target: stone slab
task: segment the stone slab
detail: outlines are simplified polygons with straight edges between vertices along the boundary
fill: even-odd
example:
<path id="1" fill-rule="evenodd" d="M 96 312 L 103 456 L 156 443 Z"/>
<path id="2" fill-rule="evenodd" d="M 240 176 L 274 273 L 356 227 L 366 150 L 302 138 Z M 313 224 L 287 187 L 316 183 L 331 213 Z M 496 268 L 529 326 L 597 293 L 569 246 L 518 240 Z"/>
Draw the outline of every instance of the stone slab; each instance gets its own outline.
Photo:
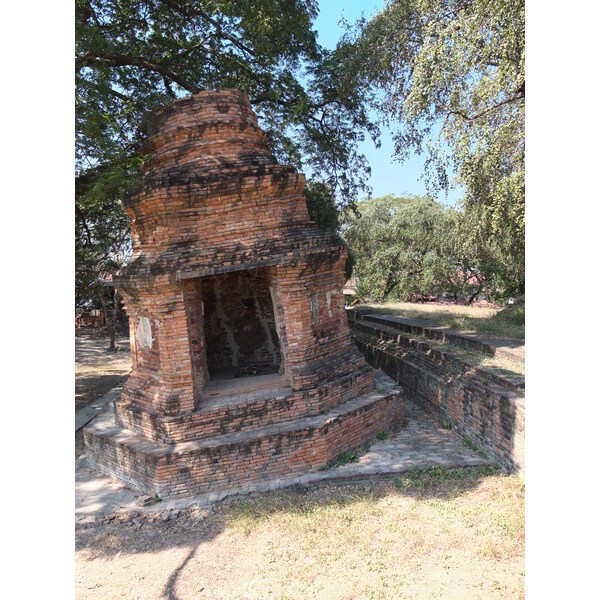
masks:
<path id="1" fill-rule="evenodd" d="M 111 390 L 103 396 L 86 407 L 76 412 L 75 417 L 75 432 L 78 431 L 100 414 L 105 407 L 111 402 L 119 398 L 123 387 L 121 384 Z"/>

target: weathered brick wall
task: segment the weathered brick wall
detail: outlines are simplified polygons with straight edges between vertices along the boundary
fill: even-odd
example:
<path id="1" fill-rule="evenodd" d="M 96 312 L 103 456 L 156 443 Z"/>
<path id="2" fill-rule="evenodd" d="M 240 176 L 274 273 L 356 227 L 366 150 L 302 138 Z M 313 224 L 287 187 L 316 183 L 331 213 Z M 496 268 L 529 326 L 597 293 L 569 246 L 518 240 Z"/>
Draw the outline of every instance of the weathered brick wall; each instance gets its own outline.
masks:
<path id="1" fill-rule="evenodd" d="M 200 280 L 194 279 L 183 281 L 182 286 L 184 297 L 184 301 L 188 323 L 188 333 L 193 382 L 194 392 L 194 408 L 198 407 L 201 393 L 210 378 L 208 368 L 204 321 L 204 310 Z"/>
<path id="2" fill-rule="evenodd" d="M 288 352 L 287 360 L 293 388 L 300 390 L 316 386 L 330 379 L 344 376 L 364 366 L 364 359 L 356 350 L 351 338 L 349 328 L 339 325 L 346 320 L 343 293 L 343 266 L 346 254 L 331 252 L 308 262 L 277 269 L 280 292 L 284 301 L 285 322 L 294 324 L 287 329 Z"/>
<path id="3" fill-rule="evenodd" d="M 157 493 L 162 497 L 185 496 L 232 488 L 313 471 L 325 465 L 343 452 L 355 448 L 384 429 L 401 425 L 405 417 L 400 389 L 384 394 L 373 392 L 350 403 L 341 414 L 337 411 L 296 421 L 294 426 L 282 431 L 268 427 L 259 435 L 232 434 L 220 443 L 211 443 L 211 439 L 179 445 L 154 444 L 151 455 L 148 454 L 148 442 L 125 435 L 113 429 L 96 431 L 84 430 L 86 445 L 90 450 L 90 464 L 102 472 L 114 476 L 147 493 Z"/>
<path id="4" fill-rule="evenodd" d="M 282 260 L 293 247 L 300 251 L 337 246 L 332 237 L 310 225 L 306 204 L 302 196 L 306 180 L 293 167 L 276 164 L 267 143 L 266 134 L 257 127 L 257 120 L 245 95 L 234 90 L 218 92 L 204 92 L 176 102 L 155 114 L 149 127 L 149 137 L 143 151 L 149 158 L 144 164 L 144 176 L 139 194 L 126 201 L 126 210 L 131 219 L 134 250 L 130 268 L 120 282 L 123 288 L 138 288 L 142 283 L 150 284 L 162 275 L 203 271 L 203 275 L 222 272 L 232 266 L 244 264 L 251 269 L 256 263 Z"/>
<path id="5" fill-rule="evenodd" d="M 195 403 L 195 390 L 189 339 L 188 321 L 181 284 L 169 284 L 155 288 L 153 293 L 138 297 L 133 303 L 130 296 L 125 304 L 130 319 L 133 336 L 132 352 L 133 358 L 132 372 L 124 387 L 123 396 L 138 405 L 143 410 L 165 414 L 174 414 L 193 410 Z"/>
<path id="6" fill-rule="evenodd" d="M 433 359 L 425 353 L 407 351 L 396 345 L 383 342 L 376 337 L 356 331 L 355 341 L 371 366 L 381 369 L 402 386 L 408 396 L 414 399 L 425 408 L 434 410 L 450 421 L 454 430 L 466 437 L 482 449 L 505 469 L 523 471 L 525 466 L 524 439 L 525 415 L 525 397 L 483 380 L 472 372 L 459 372 L 452 360 L 445 361 L 439 352 Z"/>
<path id="7" fill-rule="evenodd" d="M 125 210 L 131 219 L 133 258 L 117 280 L 131 324 L 133 370 L 114 409 L 114 425 L 91 427 L 84 433 L 90 464 L 148 492 L 157 491 L 161 496 L 200 493 L 312 470 L 404 418 L 401 391 L 392 384 L 383 395 L 374 391 L 373 372 L 351 340 L 342 293 L 347 250 L 337 238 L 319 229 L 310 221 L 303 193 L 305 178 L 292 167 L 276 164 L 247 96 L 231 89 L 219 92 L 202 92 L 176 102 L 152 115 L 145 149 L 144 173 L 139 193 L 127 199 Z M 240 390 L 235 386 L 207 387 L 220 370 L 248 365 L 278 372 Z M 254 384 L 260 393 L 251 393 Z"/>
<path id="8" fill-rule="evenodd" d="M 237 403 L 227 406 L 204 406 L 199 410 L 174 416 L 163 416 L 156 414 L 148 414 L 123 400 L 115 402 L 115 414 L 117 423 L 129 430 L 139 433 L 148 438 L 167 443 L 176 443 L 239 431 L 249 430 L 265 425 L 274 424 L 323 413 L 349 400 L 370 392 L 373 386 L 371 368 L 365 365 L 362 369 L 309 390 L 293 391 L 289 388 L 278 388 L 272 396 L 263 394 L 259 400 L 252 394 L 247 394 L 247 400 L 240 394 Z"/>
<path id="9" fill-rule="evenodd" d="M 267 269 L 254 269 L 247 271 L 233 272 L 201 279 L 202 299 L 204 306 L 205 333 L 209 371 L 230 367 L 274 367 L 276 372 L 281 360 L 278 337 L 275 326 L 274 309 L 269 287 L 270 283 Z"/>
<path id="10" fill-rule="evenodd" d="M 276 164 L 245 94 L 230 90 L 217 93 L 204 92 L 172 104 L 153 116 L 145 151 L 148 155 L 140 192 L 127 202 L 134 242 L 134 257 L 118 280 L 124 299 L 125 308 L 134 323 L 145 318 L 152 331 L 149 345 L 140 344 L 133 329 L 134 369 L 122 395 L 132 409 L 146 411 L 149 423 L 158 415 L 186 414 L 201 407 L 201 394 L 210 379 L 211 370 L 249 365 L 279 369 L 294 390 L 307 390 L 364 368 L 364 359 L 353 345 L 346 319 L 342 291 L 344 280 L 343 269 L 347 254 L 341 242 L 311 224 L 302 192 L 305 179 L 292 168 Z"/>

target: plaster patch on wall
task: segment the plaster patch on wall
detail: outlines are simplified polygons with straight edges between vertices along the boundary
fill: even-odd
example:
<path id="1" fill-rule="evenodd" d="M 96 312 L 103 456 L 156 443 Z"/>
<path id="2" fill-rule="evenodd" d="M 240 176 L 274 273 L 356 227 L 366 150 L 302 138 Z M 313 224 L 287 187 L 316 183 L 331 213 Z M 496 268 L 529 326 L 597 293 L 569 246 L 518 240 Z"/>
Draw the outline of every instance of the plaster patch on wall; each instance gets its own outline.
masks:
<path id="1" fill-rule="evenodd" d="M 333 317 L 333 311 L 331 307 L 331 298 L 333 294 L 337 294 L 339 292 L 336 290 L 326 291 L 326 297 L 329 317 Z"/>
<path id="2" fill-rule="evenodd" d="M 312 317 L 312 322 L 315 326 L 318 321 L 319 306 L 317 294 L 311 294 L 309 300 L 309 304 Z"/>
<path id="3" fill-rule="evenodd" d="M 150 320 L 146 317 L 140 317 L 138 323 L 136 334 L 137 340 L 140 347 L 145 348 L 151 348 L 153 343 L 152 330 Z"/>

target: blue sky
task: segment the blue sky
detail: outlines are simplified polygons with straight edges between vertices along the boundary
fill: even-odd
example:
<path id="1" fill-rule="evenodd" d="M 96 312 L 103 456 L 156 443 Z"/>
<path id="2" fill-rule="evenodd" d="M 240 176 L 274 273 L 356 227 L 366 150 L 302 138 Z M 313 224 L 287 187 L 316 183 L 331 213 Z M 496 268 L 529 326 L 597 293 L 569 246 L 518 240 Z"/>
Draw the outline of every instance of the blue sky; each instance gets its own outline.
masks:
<path id="1" fill-rule="evenodd" d="M 359 145 L 359 149 L 367 158 L 372 170 L 370 181 L 373 197 L 389 194 L 399 196 L 405 193 L 423 195 L 427 192 L 422 177 L 425 157 L 414 155 L 401 164 L 393 160 L 394 145 L 389 131 L 382 128 L 381 147 L 377 150 L 369 138 Z M 333 49 L 344 30 L 338 23 L 343 12 L 345 20 L 352 24 L 361 16 L 362 11 L 367 19 L 383 8 L 384 0 L 319 0 L 319 15 L 315 22 L 315 28 L 318 33 L 318 40 L 321 45 L 329 49 Z M 447 204 L 453 204 L 462 197 L 462 191 L 450 189 L 447 199 L 445 194 L 440 194 L 436 199 Z"/>

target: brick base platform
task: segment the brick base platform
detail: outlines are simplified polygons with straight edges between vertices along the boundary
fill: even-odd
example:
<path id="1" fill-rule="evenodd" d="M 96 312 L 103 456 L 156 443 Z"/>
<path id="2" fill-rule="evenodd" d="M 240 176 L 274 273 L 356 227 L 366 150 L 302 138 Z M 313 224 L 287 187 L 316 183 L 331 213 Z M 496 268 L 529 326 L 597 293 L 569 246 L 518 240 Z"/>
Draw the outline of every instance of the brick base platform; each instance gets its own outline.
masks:
<path id="1" fill-rule="evenodd" d="M 126 213 L 130 217 L 133 251 L 129 263 L 114 280 L 129 318 L 133 367 L 110 421 L 98 422 L 83 433 L 90 465 L 144 492 L 175 497 L 216 491 L 302 473 L 315 469 L 379 432 L 403 420 L 404 413 L 399 391 L 389 386 L 377 393 L 371 370 L 351 339 L 343 296 L 347 251 L 339 237 L 321 230 L 311 221 L 303 193 L 306 178 L 292 166 L 278 164 L 246 95 L 236 90 L 203 91 L 159 109 L 149 118 L 139 190 L 123 200 Z"/>
<path id="2" fill-rule="evenodd" d="M 294 391 L 289 387 L 284 387 L 280 378 L 280 385 L 253 390 L 254 380 L 263 379 L 250 377 L 242 380 L 229 380 L 239 383 L 240 388 L 210 396 L 211 386 L 201 398 L 201 408 L 196 411 L 175 416 L 150 415 L 136 409 L 135 405 L 123 400 L 115 402 L 116 424 L 154 440 L 172 444 L 264 426 L 323 413 L 345 401 L 373 390 L 371 367 L 365 366 L 355 372 L 309 390 Z"/>
<path id="3" fill-rule="evenodd" d="M 139 491 L 149 494 L 158 494 L 161 498 L 180 497 L 244 487 L 274 478 L 304 474 L 319 469 L 345 451 L 358 447 L 381 431 L 403 423 L 405 416 L 402 391 L 387 375 L 375 372 L 376 390 L 345 401 L 321 414 L 285 420 L 251 428 L 239 427 L 237 431 L 205 437 L 192 441 L 170 444 L 154 441 L 121 426 L 116 421 L 112 410 L 107 411 L 84 430 L 89 465 Z M 240 411 L 232 411 L 230 423 L 238 422 Z"/>

